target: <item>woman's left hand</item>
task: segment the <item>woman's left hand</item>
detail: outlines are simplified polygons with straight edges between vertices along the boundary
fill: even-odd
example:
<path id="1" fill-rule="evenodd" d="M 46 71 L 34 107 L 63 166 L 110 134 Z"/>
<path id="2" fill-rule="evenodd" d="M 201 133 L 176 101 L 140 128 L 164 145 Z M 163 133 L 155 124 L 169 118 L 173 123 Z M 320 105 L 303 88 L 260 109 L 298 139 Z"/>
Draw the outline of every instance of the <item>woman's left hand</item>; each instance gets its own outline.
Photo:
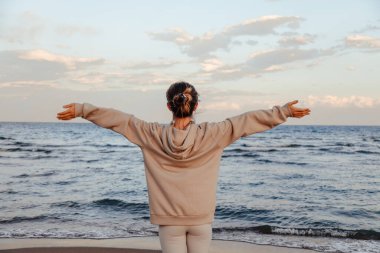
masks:
<path id="1" fill-rule="evenodd" d="M 57 118 L 61 120 L 70 120 L 74 118 L 75 118 L 75 107 L 74 103 L 70 103 L 72 104 L 67 104 L 62 107 L 67 108 L 69 108 L 63 112 L 57 113 Z"/>
<path id="2" fill-rule="evenodd" d="M 298 100 L 295 100 L 288 103 L 289 110 L 290 109 L 293 116 L 291 117 L 301 118 L 305 116 L 310 114 L 311 110 L 308 108 L 299 108 L 292 106 L 297 103 L 298 103 Z"/>

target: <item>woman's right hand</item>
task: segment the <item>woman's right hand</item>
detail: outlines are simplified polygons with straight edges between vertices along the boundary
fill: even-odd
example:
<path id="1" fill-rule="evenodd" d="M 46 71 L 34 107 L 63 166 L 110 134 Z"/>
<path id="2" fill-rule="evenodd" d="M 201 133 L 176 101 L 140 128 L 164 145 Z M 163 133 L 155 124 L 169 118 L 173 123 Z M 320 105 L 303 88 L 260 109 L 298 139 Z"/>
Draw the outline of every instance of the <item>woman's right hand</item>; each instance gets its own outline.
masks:
<path id="1" fill-rule="evenodd" d="M 299 108 L 292 106 L 297 103 L 298 103 L 298 100 L 295 100 L 288 103 L 288 106 L 292 114 L 292 117 L 301 118 L 305 116 L 310 114 L 311 110 L 308 108 Z"/>
<path id="2" fill-rule="evenodd" d="M 63 106 L 64 108 L 68 108 L 68 109 L 62 112 L 57 113 L 57 118 L 61 120 L 70 120 L 74 118 L 75 118 L 75 105 L 74 103 L 70 103 Z"/>

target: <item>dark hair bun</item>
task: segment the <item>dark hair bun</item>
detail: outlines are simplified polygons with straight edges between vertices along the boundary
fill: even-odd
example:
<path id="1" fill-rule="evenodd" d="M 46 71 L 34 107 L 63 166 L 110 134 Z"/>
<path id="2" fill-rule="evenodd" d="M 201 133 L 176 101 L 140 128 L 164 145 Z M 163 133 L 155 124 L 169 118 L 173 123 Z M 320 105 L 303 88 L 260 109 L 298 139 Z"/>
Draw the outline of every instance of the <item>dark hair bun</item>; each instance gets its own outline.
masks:
<path id="1" fill-rule="evenodd" d="M 167 100 L 175 116 L 183 118 L 184 117 L 191 116 L 196 104 L 198 100 L 198 94 L 194 87 L 190 84 L 186 82 L 176 82 L 170 86 L 166 93 Z"/>
<path id="2" fill-rule="evenodd" d="M 180 93 L 176 95 L 173 100 L 174 100 L 175 104 L 180 105 L 184 104 L 186 103 L 186 99 L 187 97 L 182 93 Z"/>

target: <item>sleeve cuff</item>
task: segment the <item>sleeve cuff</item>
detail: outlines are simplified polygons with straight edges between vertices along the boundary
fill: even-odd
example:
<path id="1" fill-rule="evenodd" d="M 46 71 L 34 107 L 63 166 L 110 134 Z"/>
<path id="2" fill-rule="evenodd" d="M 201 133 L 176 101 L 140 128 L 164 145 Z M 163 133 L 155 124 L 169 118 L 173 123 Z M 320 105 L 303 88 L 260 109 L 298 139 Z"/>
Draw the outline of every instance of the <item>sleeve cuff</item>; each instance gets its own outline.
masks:
<path id="1" fill-rule="evenodd" d="M 75 117 L 82 117 L 83 115 L 83 104 L 81 103 L 74 103 L 75 107 Z"/>
<path id="2" fill-rule="evenodd" d="M 284 113 L 287 117 L 293 117 L 293 115 L 290 109 L 289 104 L 290 103 L 287 103 L 281 107 L 283 109 Z"/>

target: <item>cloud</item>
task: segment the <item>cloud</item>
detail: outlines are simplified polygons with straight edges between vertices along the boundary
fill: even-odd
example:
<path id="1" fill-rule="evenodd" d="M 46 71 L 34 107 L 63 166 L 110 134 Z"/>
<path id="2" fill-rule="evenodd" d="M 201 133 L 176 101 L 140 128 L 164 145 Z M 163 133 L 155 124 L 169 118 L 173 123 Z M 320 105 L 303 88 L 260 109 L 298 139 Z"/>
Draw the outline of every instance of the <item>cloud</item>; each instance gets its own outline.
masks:
<path id="1" fill-rule="evenodd" d="M 246 43 L 248 45 L 253 46 L 258 44 L 258 42 L 254 40 L 247 40 Z"/>
<path id="2" fill-rule="evenodd" d="M 303 34 L 305 35 L 289 36 L 285 36 L 280 39 L 278 43 L 279 43 L 280 46 L 285 47 L 295 47 L 310 44 L 314 42 L 315 38 L 315 36 L 310 34 Z"/>
<path id="3" fill-rule="evenodd" d="M 170 61 L 142 62 L 129 65 L 130 68 L 142 70 L 129 73 L 118 64 L 114 66 L 109 61 L 106 65 L 104 58 L 95 58 L 71 56 L 61 54 L 57 54 L 41 49 L 34 50 L 24 50 L 0 51 L 0 87 L 6 87 L 13 86 L 17 87 L 36 86 L 59 86 L 63 84 L 72 89 L 83 89 L 94 88 L 101 89 L 124 88 L 131 86 L 167 85 L 173 82 L 178 78 L 178 74 L 166 74 L 161 71 L 151 71 L 152 68 L 159 68 L 171 66 L 178 62 Z"/>
<path id="4" fill-rule="evenodd" d="M 241 96 L 255 97 L 268 95 L 272 95 L 273 94 L 249 90 L 228 89 L 214 88 L 203 88 L 203 87 L 197 91 L 201 93 L 206 93 L 208 97 L 212 97 L 214 99 L 222 99 L 229 98 L 234 96 L 243 97 Z"/>
<path id="5" fill-rule="evenodd" d="M 22 13 L 22 14 L 15 18 L 15 23 L 5 26 L 3 24 L 2 30 L 0 34 L 0 40 L 2 40 L 12 44 L 29 44 L 33 43 L 37 44 L 42 36 L 48 35 L 52 35 L 52 33 L 58 34 L 64 36 L 72 36 L 78 34 L 87 36 L 92 35 L 98 34 L 98 30 L 92 27 L 87 26 L 73 25 L 68 24 L 66 25 L 58 25 L 54 23 L 54 21 L 40 16 L 31 11 L 27 11 Z"/>
<path id="6" fill-rule="evenodd" d="M 21 14 L 18 18 L 16 24 L 6 29 L 3 28 L 0 34 L 0 39 L 5 41 L 9 43 L 16 43 L 21 44 L 28 43 L 32 43 L 36 42 L 37 38 L 46 30 L 45 20 L 32 12 L 28 11 Z"/>
<path id="7" fill-rule="evenodd" d="M 149 32 L 150 37 L 156 40 L 166 41 L 174 43 L 181 49 L 181 51 L 191 57 L 210 58 L 210 54 L 219 49 L 229 50 L 229 47 L 232 43 L 232 39 L 241 36 L 259 36 L 273 34 L 277 34 L 276 29 L 282 27 L 286 27 L 292 29 L 298 28 L 299 24 L 303 19 L 295 16 L 264 16 L 259 18 L 246 20 L 238 24 L 225 27 L 222 31 L 217 33 L 207 32 L 202 35 L 198 36 L 191 35 L 181 28 L 175 28 L 169 29 L 163 32 Z"/>
<path id="8" fill-rule="evenodd" d="M 108 76 L 100 72 L 88 72 L 90 73 L 76 74 L 70 78 L 70 80 L 75 81 L 82 84 L 100 84 L 105 82 Z"/>
<path id="9" fill-rule="evenodd" d="M 124 68 L 129 69 L 144 69 L 163 68 L 167 68 L 175 65 L 180 63 L 179 61 L 165 60 L 161 60 L 157 61 L 146 61 L 131 63 L 128 64 L 123 66 Z"/>
<path id="10" fill-rule="evenodd" d="M 265 73 L 286 70 L 285 66 L 295 62 L 316 59 L 334 54 L 334 50 L 330 49 L 325 50 L 311 49 L 287 48 L 280 48 L 278 49 L 264 50 L 253 53 L 249 58 L 242 62 L 234 65 L 221 64 L 211 72 L 202 71 L 198 73 L 201 76 L 206 77 L 205 76 L 214 81 L 219 80 L 234 80 L 246 77 L 258 77 Z"/>
<path id="11" fill-rule="evenodd" d="M 225 27 L 219 32 L 207 32 L 199 36 L 193 35 L 180 28 L 174 28 L 161 32 L 154 32 L 148 33 L 153 39 L 171 42 L 177 45 L 183 53 L 196 59 L 199 63 L 200 67 L 199 71 L 190 75 L 201 83 L 224 80 L 235 80 L 247 77 L 259 77 L 266 73 L 277 72 L 286 70 L 289 64 L 300 61 L 317 60 L 322 57 L 332 55 L 336 53 L 336 49 L 332 48 L 326 49 L 302 49 L 301 46 L 310 44 L 315 41 L 316 35 L 308 34 L 299 34 L 294 31 L 304 19 L 296 16 L 263 16 L 258 18 L 246 20 L 240 23 L 231 25 Z M 229 63 L 215 55 L 217 51 L 222 49 L 228 51 L 232 45 L 242 45 L 243 41 L 249 45 L 256 45 L 258 42 L 249 38 L 248 40 L 241 40 L 240 36 L 264 36 L 267 35 L 277 35 L 281 36 L 278 42 L 280 47 L 259 51 L 252 54 L 249 58 L 237 63 Z"/>
<path id="12" fill-rule="evenodd" d="M 52 62 L 42 61 L 28 60 L 20 58 L 20 54 L 25 53 L 22 51 L 0 51 L 0 67 L 1 71 L 0 78 L 0 83 L 5 83 L 21 81 L 38 81 L 55 80 L 64 76 L 67 70 L 66 66 L 59 62 Z"/>
<path id="13" fill-rule="evenodd" d="M 213 71 L 223 66 L 224 65 L 223 62 L 216 58 L 212 58 L 210 59 L 206 59 L 201 63 L 202 69 L 203 71 L 208 72 Z"/>
<path id="14" fill-rule="evenodd" d="M 122 86 L 119 85 L 119 87 L 122 87 L 126 85 L 134 85 L 132 86 L 140 85 L 144 86 L 153 85 L 167 85 L 171 83 L 174 83 L 179 78 L 178 75 L 174 74 L 171 75 L 160 72 L 143 72 L 135 73 L 137 72 L 133 73 L 126 73 L 121 80 Z"/>
<path id="15" fill-rule="evenodd" d="M 307 104 L 311 106 L 318 105 L 324 105 L 334 107 L 347 107 L 352 106 L 362 108 L 371 108 L 377 105 L 380 105 L 380 99 L 364 96 L 355 96 L 355 95 L 343 97 L 333 96 L 335 95 L 315 96 L 311 95 L 307 97 Z"/>
<path id="16" fill-rule="evenodd" d="M 241 108 L 239 104 L 238 103 L 228 102 L 217 102 L 213 103 L 209 103 L 203 104 L 201 105 L 202 109 L 207 110 L 216 110 L 220 111 L 233 110 L 240 110 Z"/>
<path id="17" fill-rule="evenodd" d="M 372 49 L 380 49 L 380 38 L 376 38 L 371 36 L 366 35 L 362 35 L 356 34 L 358 35 L 350 35 L 345 38 L 345 42 L 347 47 L 357 48 Z"/>
<path id="18" fill-rule="evenodd" d="M 359 33 L 363 33 L 367 32 L 380 30 L 380 26 L 378 25 L 367 25 L 367 26 L 359 30 L 354 31 L 354 33 L 358 34 Z"/>
<path id="19" fill-rule="evenodd" d="M 19 80 L 15 81 L 3 82 L 0 79 L 0 88 L 9 87 L 27 88 L 30 87 L 41 87 L 45 88 L 52 87 L 58 87 L 59 85 L 58 83 L 53 80 Z"/>
<path id="20" fill-rule="evenodd" d="M 277 65 L 272 65 L 264 69 L 265 72 L 273 72 L 280 71 L 284 70 L 284 67 Z"/>
<path id="21" fill-rule="evenodd" d="M 15 50 L 13 51 L 0 51 L 0 68 L 2 71 L 0 75 L 0 83 L 4 86 L 8 86 L 12 84 L 17 85 L 33 85 L 38 83 L 45 85 L 47 81 L 51 81 L 61 79 L 67 77 L 68 73 L 72 71 L 82 70 L 89 66 L 102 64 L 104 60 L 97 58 L 92 58 L 74 57 L 54 54 L 44 50 L 31 50 L 27 51 L 23 50 Z"/>
<path id="22" fill-rule="evenodd" d="M 244 64 L 240 64 L 243 69 L 247 69 L 250 71 L 256 71 L 260 72 L 265 69 L 274 65 L 278 66 L 289 63 L 301 60 L 307 60 L 312 59 L 326 55 L 332 54 L 331 50 L 306 49 L 289 48 L 279 48 L 281 49 L 276 49 L 261 51 L 255 53 L 251 55 L 251 56 Z"/>
<path id="23" fill-rule="evenodd" d="M 47 51 L 39 49 L 35 50 L 33 50 L 24 52 L 18 55 L 20 56 L 17 56 L 21 59 L 39 61 L 44 61 L 51 62 L 60 63 L 66 66 L 68 69 L 73 70 L 77 69 L 79 65 L 85 65 L 100 64 L 104 63 L 104 59 L 98 58 L 73 57 L 56 54 L 51 53 Z"/>

